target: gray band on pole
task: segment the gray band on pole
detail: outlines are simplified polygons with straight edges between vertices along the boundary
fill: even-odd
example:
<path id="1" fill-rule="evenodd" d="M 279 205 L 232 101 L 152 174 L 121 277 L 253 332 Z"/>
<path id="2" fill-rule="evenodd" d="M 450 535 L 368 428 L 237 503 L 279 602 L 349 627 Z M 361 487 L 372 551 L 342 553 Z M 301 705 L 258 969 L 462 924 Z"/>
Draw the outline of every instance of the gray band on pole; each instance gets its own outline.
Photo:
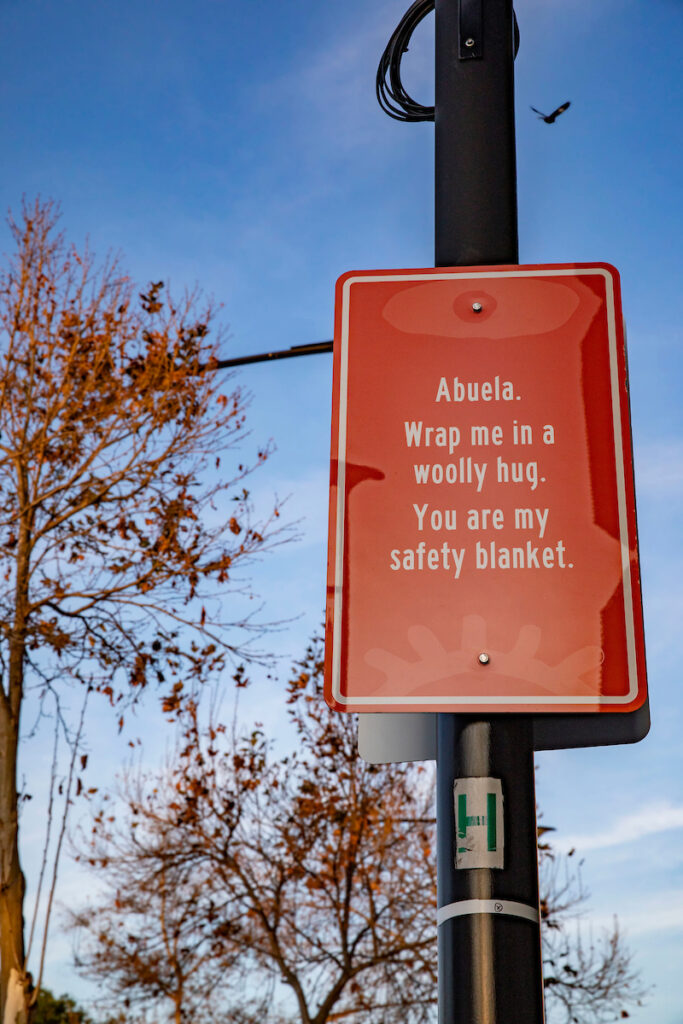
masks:
<path id="1" fill-rule="evenodd" d="M 447 919 L 472 914 L 482 914 L 503 915 L 521 917 L 536 923 L 539 921 L 539 910 L 527 904 L 508 900 L 478 899 L 456 901 L 440 908 L 437 912 L 437 926 L 443 924 Z"/>

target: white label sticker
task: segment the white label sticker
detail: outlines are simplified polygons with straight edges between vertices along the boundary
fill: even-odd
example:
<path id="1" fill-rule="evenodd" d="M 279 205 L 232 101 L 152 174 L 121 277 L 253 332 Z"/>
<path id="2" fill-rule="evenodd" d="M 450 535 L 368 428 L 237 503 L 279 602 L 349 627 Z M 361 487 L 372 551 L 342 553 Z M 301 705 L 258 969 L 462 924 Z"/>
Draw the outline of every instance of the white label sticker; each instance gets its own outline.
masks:
<path id="1" fill-rule="evenodd" d="M 490 778 L 455 779 L 454 786 L 454 807 L 456 830 L 456 844 L 455 865 L 457 869 L 484 868 L 504 868 L 504 858 L 503 794 L 501 780 Z"/>

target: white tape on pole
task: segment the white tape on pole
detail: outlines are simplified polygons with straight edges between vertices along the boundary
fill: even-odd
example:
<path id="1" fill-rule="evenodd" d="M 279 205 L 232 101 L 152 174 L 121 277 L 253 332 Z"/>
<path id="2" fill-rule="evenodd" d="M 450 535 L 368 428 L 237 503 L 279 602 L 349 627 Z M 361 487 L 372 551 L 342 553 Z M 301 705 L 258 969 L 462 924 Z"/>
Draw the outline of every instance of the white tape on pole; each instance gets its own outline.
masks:
<path id="1" fill-rule="evenodd" d="M 439 908 L 437 912 L 437 925 L 442 925 L 447 919 L 470 914 L 482 914 L 503 915 L 521 917 L 536 923 L 539 921 L 539 910 L 529 905 L 514 901 L 506 900 L 478 900 L 474 899 L 455 902 Z"/>

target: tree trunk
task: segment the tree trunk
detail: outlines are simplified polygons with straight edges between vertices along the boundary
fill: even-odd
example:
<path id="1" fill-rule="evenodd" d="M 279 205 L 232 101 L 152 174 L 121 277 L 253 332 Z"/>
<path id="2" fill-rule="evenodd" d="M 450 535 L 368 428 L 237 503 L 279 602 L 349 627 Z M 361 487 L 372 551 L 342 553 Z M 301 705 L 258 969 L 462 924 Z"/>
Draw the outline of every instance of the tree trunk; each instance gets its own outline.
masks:
<path id="1" fill-rule="evenodd" d="M 32 516 L 28 500 L 28 482 L 25 468 L 21 467 L 18 476 L 18 488 L 21 513 L 16 572 L 14 621 L 9 636 L 9 659 L 6 690 L 0 694 L 0 1008 L 3 1024 L 25 1024 L 28 1015 L 29 985 L 25 961 L 23 905 L 25 893 L 25 881 L 20 862 L 18 843 L 19 830 L 18 813 L 17 768 L 20 718 L 23 695 L 25 652 L 28 612 Z"/>
<path id="2" fill-rule="evenodd" d="M 3 1024 L 19 1024 L 26 1020 L 26 986 L 25 982 L 23 905 L 25 890 L 25 883 L 19 860 L 18 839 L 18 804 L 16 783 L 18 723 L 9 709 L 7 698 L 3 696 L 0 714 L 0 1003 Z M 23 998 L 19 1001 L 19 991 Z"/>

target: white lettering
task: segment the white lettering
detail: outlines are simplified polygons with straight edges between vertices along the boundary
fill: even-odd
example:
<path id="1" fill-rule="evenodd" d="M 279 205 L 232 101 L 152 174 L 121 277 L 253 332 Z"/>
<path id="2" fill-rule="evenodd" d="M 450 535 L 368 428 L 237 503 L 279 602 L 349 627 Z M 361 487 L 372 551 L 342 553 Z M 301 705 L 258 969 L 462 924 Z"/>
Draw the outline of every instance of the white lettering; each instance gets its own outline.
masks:
<path id="1" fill-rule="evenodd" d="M 471 401 L 512 401 L 515 397 L 513 385 L 511 381 L 501 381 L 499 376 L 496 376 L 493 381 L 460 381 L 459 377 L 454 377 L 450 388 L 446 377 L 440 377 L 435 402 L 443 400 L 455 402 Z"/>
<path id="2" fill-rule="evenodd" d="M 413 504 L 413 508 L 418 518 L 418 530 L 423 531 L 423 523 L 425 514 L 428 507 L 428 503 L 425 503 L 421 509 L 415 504 Z"/>
<path id="3" fill-rule="evenodd" d="M 391 563 L 390 568 L 395 571 L 402 569 L 406 571 L 422 571 L 426 569 L 433 571 L 440 569 L 452 570 L 455 579 L 459 579 L 463 565 L 465 553 L 465 548 L 451 548 L 446 540 L 440 547 L 427 548 L 425 542 L 423 541 L 418 544 L 417 548 L 395 549 L 390 552 Z"/>
<path id="4" fill-rule="evenodd" d="M 406 443 L 408 447 L 414 445 L 419 447 L 422 429 L 422 421 L 417 422 L 413 421 L 409 423 L 405 421 L 404 425 L 406 434 Z"/>
<path id="5" fill-rule="evenodd" d="M 539 538 L 543 538 L 546 530 L 549 512 L 548 508 L 543 509 L 537 508 L 515 508 L 515 529 L 522 530 L 530 530 L 534 528 L 534 515 L 536 518 Z"/>
<path id="6" fill-rule="evenodd" d="M 416 483 L 425 484 L 429 482 L 440 484 L 444 482 L 444 478 L 448 484 L 472 484 L 476 482 L 476 490 L 481 492 L 487 471 L 487 463 L 476 463 L 471 456 L 466 457 L 462 456 L 457 462 L 443 464 L 439 463 L 429 464 L 414 464 L 414 471 Z"/>
<path id="7" fill-rule="evenodd" d="M 554 546 L 548 546 L 541 549 L 532 545 L 531 541 L 527 541 L 525 546 L 516 546 L 511 548 L 497 545 L 495 541 L 484 543 L 477 540 L 475 550 L 475 565 L 477 569 L 511 569 L 568 568 L 572 567 L 565 562 L 566 547 L 563 541 L 559 540 Z"/>
<path id="8" fill-rule="evenodd" d="M 530 489 L 535 490 L 538 485 L 538 465 L 536 461 L 531 461 L 525 464 L 522 462 L 505 462 L 499 455 L 497 458 L 497 478 L 499 483 L 508 483 L 506 482 L 519 483 L 526 482 L 530 484 Z"/>
<path id="9" fill-rule="evenodd" d="M 450 455 L 460 444 L 461 438 L 460 429 L 454 425 L 424 426 L 423 421 L 404 421 L 404 427 L 407 447 L 429 447 L 433 445 L 439 447 L 447 448 Z"/>

